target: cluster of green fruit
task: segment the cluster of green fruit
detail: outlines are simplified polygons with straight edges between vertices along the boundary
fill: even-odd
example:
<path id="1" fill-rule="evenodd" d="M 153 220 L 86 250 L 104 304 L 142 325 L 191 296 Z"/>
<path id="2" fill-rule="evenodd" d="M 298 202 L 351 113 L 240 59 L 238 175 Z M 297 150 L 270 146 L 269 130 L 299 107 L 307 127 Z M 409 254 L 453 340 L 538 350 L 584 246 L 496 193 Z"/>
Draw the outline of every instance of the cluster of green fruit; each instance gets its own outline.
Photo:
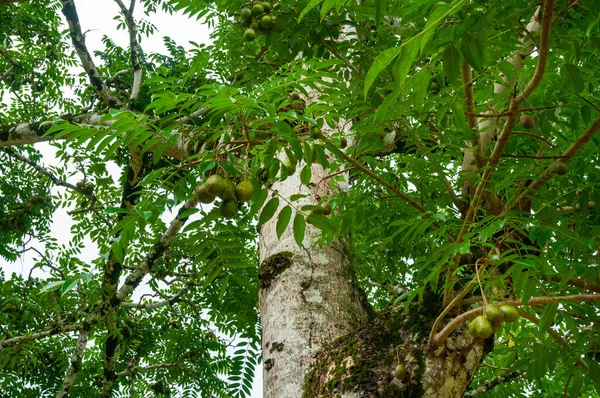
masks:
<path id="1" fill-rule="evenodd" d="M 38 196 L 37 195 L 29 198 L 27 201 L 13 205 L 8 214 L 0 214 L 0 231 L 8 231 L 20 233 L 24 232 L 27 228 L 27 224 L 32 215 L 36 215 L 40 213 L 42 209 L 50 206 L 52 202 L 50 197 Z"/>
<path id="2" fill-rule="evenodd" d="M 473 337 L 482 338 L 488 338 L 499 328 L 502 322 L 514 322 L 520 317 L 517 309 L 510 305 L 503 305 L 499 306 L 494 304 L 490 304 L 486 306 L 485 312 L 485 316 L 482 315 L 477 317 L 472 320 L 469 326 L 469 332 Z"/>
<path id="3" fill-rule="evenodd" d="M 246 202 L 250 201 L 254 193 L 254 187 L 252 183 L 246 180 L 239 183 L 235 186 L 230 180 L 216 174 L 209 177 L 201 184 L 196 187 L 195 194 L 198 200 L 202 203 L 209 204 L 213 202 L 216 197 L 222 199 L 219 209 L 220 214 L 226 218 L 231 218 L 238 212 L 238 202 Z"/>
<path id="4" fill-rule="evenodd" d="M 241 23 L 243 27 L 247 28 L 244 33 L 244 39 L 247 41 L 251 41 L 255 40 L 257 33 L 262 33 L 266 34 L 273 30 L 277 32 L 281 31 L 281 26 L 277 21 L 275 16 L 271 15 L 271 11 L 278 8 L 278 4 L 273 5 L 269 2 L 265 1 L 255 3 L 250 7 L 245 7 L 240 11 Z"/>

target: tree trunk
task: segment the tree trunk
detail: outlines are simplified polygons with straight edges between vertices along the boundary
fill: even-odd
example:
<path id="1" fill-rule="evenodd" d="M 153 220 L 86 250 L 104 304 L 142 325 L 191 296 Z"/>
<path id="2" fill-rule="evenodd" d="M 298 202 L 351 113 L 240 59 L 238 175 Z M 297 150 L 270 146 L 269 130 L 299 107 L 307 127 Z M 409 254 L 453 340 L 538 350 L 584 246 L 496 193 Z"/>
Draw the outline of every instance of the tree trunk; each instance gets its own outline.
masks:
<path id="1" fill-rule="evenodd" d="M 264 366 L 264 398 L 301 397 L 305 376 L 315 361 L 317 352 L 324 344 L 354 331 L 367 323 L 370 311 L 365 296 L 356 283 L 352 265 L 351 252 L 346 241 L 336 240 L 331 246 L 313 247 L 313 242 L 318 233 L 317 228 L 307 225 L 303 248 L 299 247 L 294 238 L 292 228 L 288 228 L 278 240 L 276 229 L 276 217 L 261 227 L 259 238 L 261 268 L 259 272 L 260 294 L 259 298 L 262 324 L 262 347 Z M 330 194 L 326 179 L 319 184 L 326 174 L 320 166 L 312 165 L 312 183 L 310 188 L 300 182 L 299 171 L 284 181 L 273 185 L 272 190 L 288 201 L 293 194 L 308 194 L 309 196 L 293 203 L 299 208 L 308 204 L 318 204 L 318 199 Z M 279 207 L 287 205 L 284 199 Z"/>
<path id="2" fill-rule="evenodd" d="M 487 349 L 491 348 L 492 340 L 475 340 L 469 335 L 466 325 L 454 332 L 446 342 L 435 350 L 427 350 L 426 343 L 433 322 L 441 311 L 441 298 L 433 295 L 424 298 L 421 303 L 413 303 L 408 312 L 398 311 L 374 315 L 366 302 L 365 294 L 357 285 L 352 262 L 350 243 L 338 239 L 329 246 L 313 247 L 312 243 L 318 234 L 317 229 L 308 224 L 304 246 L 301 250 L 294 240 L 292 228 L 288 228 L 278 240 L 276 232 L 277 216 L 261 227 L 259 244 L 261 267 L 259 273 L 265 398 L 324 397 L 334 396 L 349 397 L 418 397 L 460 397 L 467 388 Z M 310 195 L 294 203 L 298 209 L 307 204 L 317 205 L 330 191 L 322 167 L 312 165 L 312 183 L 308 187 L 302 184 L 298 172 L 272 188 L 282 199 L 280 209 L 293 194 Z M 399 363 L 405 367 L 407 375 L 403 380 L 395 379 L 392 373 Z"/>

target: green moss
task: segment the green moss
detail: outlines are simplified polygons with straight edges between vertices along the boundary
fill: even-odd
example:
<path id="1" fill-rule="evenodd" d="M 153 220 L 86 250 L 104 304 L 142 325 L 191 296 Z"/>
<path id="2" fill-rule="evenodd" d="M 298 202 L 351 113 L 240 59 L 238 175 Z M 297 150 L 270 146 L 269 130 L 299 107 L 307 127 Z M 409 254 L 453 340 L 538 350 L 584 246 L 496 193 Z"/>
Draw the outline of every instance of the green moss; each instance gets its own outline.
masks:
<path id="1" fill-rule="evenodd" d="M 273 255 L 264 260 L 260 267 L 258 276 L 260 288 L 268 288 L 275 277 L 291 266 L 292 262 L 293 253 L 285 251 Z"/>
<path id="2" fill-rule="evenodd" d="M 439 298 L 426 297 L 419 303 L 412 303 L 408 313 L 386 311 L 381 313 L 365 327 L 338 339 L 323 348 L 318 357 L 315 365 L 306 377 L 302 398 L 320 396 L 336 396 L 344 392 L 361 391 L 369 391 L 376 397 L 421 397 L 424 393 L 422 379 L 425 369 L 425 353 L 422 346 L 422 337 L 427 335 L 435 318 L 439 312 Z M 407 375 L 401 384 L 394 380 L 393 371 L 399 362 L 407 369 Z"/>

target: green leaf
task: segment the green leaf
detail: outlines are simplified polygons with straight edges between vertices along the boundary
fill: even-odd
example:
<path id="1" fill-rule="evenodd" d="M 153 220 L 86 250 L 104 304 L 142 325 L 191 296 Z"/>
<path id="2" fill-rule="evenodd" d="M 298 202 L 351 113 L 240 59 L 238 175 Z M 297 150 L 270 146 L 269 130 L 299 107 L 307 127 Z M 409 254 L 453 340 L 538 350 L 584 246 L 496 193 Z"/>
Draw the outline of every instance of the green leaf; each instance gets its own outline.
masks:
<path id="1" fill-rule="evenodd" d="M 312 174 L 311 170 L 311 166 L 307 164 L 302 168 L 300 176 L 301 180 L 301 183 L 305 185 L 308 185 L 310 182 Z"/>
<path id="2" fill-rule="evenodd" d="M 469 130 L 464 109 L 461 103 L 456 98 L 451 104 L 452 113 L 455 121 L 457 130 L 465 132 Z"/>
<path id="3" fill-rule="evenodd" d="M 420 37 L 414 37 L 409 39 L 404 43 L 400 49 L 400 54 L 396 62 L 395 69 L 395 75 L 400 87 L 403 86 L 407 76 L 416 57 L 417 56 L 420 44 Z"/>
<path id="4" fill-rule="evenodd" d="M 63 295 L 67 293 L 71 290 L 77 286 L 78 280 L 76 279 L 67 279 L 63 284 L 61 288 L 61 294 Z"/>
<path id="5" fill-rule="evenodd" d="M 47 283 L 45 286 L 40 289 L 40 293 L 42 293 L 50 290 L 54 290 L 59 287 L 63 285 L 65 281 L 61 280 L 62 281 L 56 281 Z"/>
<path id="6" fill-rule="evenodd" d="M 376 57 L 374 62 L 369 70 L 365 79 L 364 93 L 364 97 L 366 101 L 366 98 L 370 88 L 381 71 L 383 71 L 399 53 L 402 47 L 394 47 L 388 49 L 384 51 Z"/>
<path id="7" fill-rule="evenodd" d="M 331 232 L 336 232 L 337 228 L 336 224 L 331 221 L 330 219 L 325 216 L 317 214 L 311 214 L 307 216 L 306 222 L 324 231 Z"/>
<path id="8" fill-rule="evenodd" d="M 434 9 L 427 19 L 427 21 L 422 33 L 422 38 L 420 43 L 421 51 L 425 48 L 426 45 L 434 35 L 437 28 L 446 16 L 449 8 L 448 4 L 443 2 L 438 2 Z"/>
<path id="9" fill-rule="evenodd" d="M 579 69 L 576 65 L 570 64 L 564 64 L 561 69 L 561 74 L 563 81 L 568 88 L 572 89 L 576 94 L 580 93 L 584 90 L 585 86 L 583 78 L 581 73 Z"/>
<path id="10" fill-rule="evenodd" d="M 279 197 L 275 197 L 270 199 L 264 207 L 261 212 L 258 222 L 259 227 L 263 225 L 273 217 L 278 208 L 279 204 Z"/>
<path id="11" fill-rule="evenodd" d="M 414 83 L 412 89 L 412 101 L 413 105 L 417 111 L 421 111 L 423 108 L 424 102 L 429 86 L 431 79 L 431 70 L 428 68 L 423 68 L 416 74 Z"/>
<path id="12" fill-rule="evenodd" d="M 294 217 L 293 227 L 294 237 L 294 238 L 299 247 L 303 248 L 302 244 L 305 236 L 306 223 L 303 215 L 299 213 Z"/>
<path id="13" fill-rule="evenodd" d="M 548 303 L 544 309 L 540 317 L 539 327 L 539 331 L 543 334 L 547 331 L 546 330 L 552 326 L 554 322 L 554 319 L 556 315 L 558 307 L 558 303 Z"/>
<path id="14" fill-rule="evenodd" d="M 285 231 L 290 221 L 292 213 L 292 208 L 288 205 L 286 205 L 280 212 L 278 216 L 278 220 L 276 226 L 276 231 L 278 238 L 282 238 L 281 237 Z"/>
<path id="15" fill-rule="evenodd" d="M 485 43 L 482 35 L 481 34 L 475 37 L 467 33 L 465 33 L 461 41 L 461 51 L 463 56 L 472 67 L 478 71 L 482 71 L 484 66 L 485 60 Z"/>
<path id="16" fill-rule="evenodd" d="M 303 9 L 298 18 L 298 22 L 301 22 L 304 16 L 309 12 L 323 1 L 324 0 L 311 0 L 307 6 Z"/>
<path id="17" fill-rule="evenodd" d="M 459 76 L 461 75 L 460 58 L 460 54 L 458 50 L 453 46 L 455 45 L 451 45 L 443 52 L 443 68 L 444 74 L 448 80 L 452 85 L 457 85 Z"/>

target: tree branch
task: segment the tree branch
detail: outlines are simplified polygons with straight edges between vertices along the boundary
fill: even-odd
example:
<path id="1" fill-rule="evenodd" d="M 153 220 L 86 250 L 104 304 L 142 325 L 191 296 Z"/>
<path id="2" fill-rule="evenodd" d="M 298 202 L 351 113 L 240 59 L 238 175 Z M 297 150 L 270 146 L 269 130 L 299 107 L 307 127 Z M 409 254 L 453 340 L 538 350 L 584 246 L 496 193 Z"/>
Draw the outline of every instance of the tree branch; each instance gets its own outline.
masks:
<path id="1" fill-rule="evenodd" d="M 83 357 L 84 351 L 85 351 L 88 339 L 88 331 L 82 328 L 79 333 L 79 337 L 75 347 L 75 351 L 71 359 L 71 366 L 66 376 L 60 389 L 57 393 L 56 398 L 62 398 L 67 397 L 69 392 L 75 381 L 77 374 L 81 368 Z"/>
<path id="2" fill-rule="evenodd" d="M 85 37 L 82 32 L 74 0 L 60 0 L 63 6 L 61 10 L 68 22 L 71 39 L 77 53 L 92 85 L 97 92 L 102 101 L 111 108 L 117 108 L 122 105 L 118 98 L 114 96 L 102 80 L 99 73 L 87 48 L 85 42 Z"/>
<path id="3" fill-rule="evenodd" d="M 494 303 L 499 305 L 506 304 L 518 307 L 523 305 L 532 306 L 542 306 L 550 303 L 563 301 L 578 302 L 600 302 L 600 294 L 577 294 L 579 295 L 559 296 L 545 296 L 535 297 L 524 303 L 520 300 L 507 300 L 502 302 Z M 434 348 L 439 346 L 445 342 L 446 338 L 464 322 L 477 316 L 482 314 L 483 307 L 479 307 L 465 312 L 452 319 L 431 341 L 429 345 L 430 348 Z"/>
<path id="4" fill-rule="evenodd" d="M 509 372 L 504 373 L 491 380 L 489 380 L 470 391 L 465 392 L 464 397 L 475 397 L 483 394 L 491 390 L 497 386 L 504 383 L 511 381 L 512 379 L 519 378 L 525 374 L 525 370 L 521 370 Z"/>
<path id="5" fill-rule="evenodd" d="M 569 343 L 561 336 L 555 331 L 551 327 L 545 330 L 557 343 L 571 351 Z M 523 318 L 527 319 L 531 322 L 538 326 L 539 326 L 539 320 L 534 316 L 520 309 L 519 308 L 519 313 Z M 578 358 L 577 363 L 578 365 L 587 370 L 589 370 L 588 365 L 580 358 Z"/>
<path id="6" fill-rule="evenodd" d="M 155 309 L 163 306 L 170 305 L 178 301 L 179 298 L 189 291 L 189 284 L 174 296 L 166 300 L 149 303 L 122 303 L 120 307 L 126 308 L 149 309 Z"/>
<path id="7" fill-rule="evenodd" d="M 561 158 L 552 163 L 545 171 L 540 174 L 536 180 L 532 181 L 522 193 L 518 196 L 510 207 L 511 210 L 515 210 L 520 208 L 531 201 L 532 198 L 535 194 L 555 173 L 557 165 L 562 162 L 565 163 L 569 161 L 600 129 L 600 116 L 598 116 L 590 126 L 562 153 Z"/>
<path id="8" fill-rule="evenodd" d="M 135 0 L 131 0 L 130 8 L 128 9 L 121 0 L 114 0 L 118 4 L 125 19 L 128 27 L 130 43 L 130 55 L 134 78 L 130 96 L 131 103 L 129 105 L 130 109 L 133 104 L 133 101 L 137 100 L 139 96 L 142 80 L 142 67 L 139 59 L 140 47 L 137 37 L 137 27 L 133 17 L 133 12 L 135 4 Z"/>
<path id="9" fill-rule="evenodd" d="M 2 340 L 0 340 L 0 347 L 18 344 L 51 336 L 79 330 L 82 328 L 82 324 L 61 324 L 53 327 L 45 331 L 19 336 Z"/>

